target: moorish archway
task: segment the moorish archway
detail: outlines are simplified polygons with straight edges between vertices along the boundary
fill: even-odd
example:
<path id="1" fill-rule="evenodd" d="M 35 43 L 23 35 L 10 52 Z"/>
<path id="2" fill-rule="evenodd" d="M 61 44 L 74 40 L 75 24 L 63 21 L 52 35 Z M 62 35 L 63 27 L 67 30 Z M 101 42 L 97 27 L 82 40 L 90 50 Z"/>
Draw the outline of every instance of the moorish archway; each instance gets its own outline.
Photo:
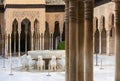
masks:
<path id="1" fill-rule="evenodd" d="M 60 32 L 59 21 L 55 21 L 55 24 L 53 37 L 53 49 L 57 49 L 57 46 L 60 41 Z"/>
<path id="2" fill-rule="evenodd" d="M 18 21 L 15 19 L 12 24 L 12 28 L 11 41 L 11 51 L 13 56 L 16 56 L 18 52 Z"/>
<path id="3" fill-rule="evenodd" d="M 25 19 L 21 22 L 21 36 L 20 40 L 21 38 L 20 43 L 21 48 L 20 49 L 22 53 L 21 54 L 25 53 L 23 52 L 27 53 L 28 49 L 29 51 L 31 47 L 31 23 L 27 18 Z"/>

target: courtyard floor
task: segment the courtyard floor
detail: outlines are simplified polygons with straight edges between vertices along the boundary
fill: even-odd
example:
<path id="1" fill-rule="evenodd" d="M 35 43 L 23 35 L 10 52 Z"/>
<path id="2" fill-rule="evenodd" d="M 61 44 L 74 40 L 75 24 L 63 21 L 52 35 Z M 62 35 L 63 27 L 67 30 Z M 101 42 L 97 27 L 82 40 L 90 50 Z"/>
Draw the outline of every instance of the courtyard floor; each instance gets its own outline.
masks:
<path id="1" fill-rule="evenodd" d="M 32 70 L 28 72 L 24 70 L 21 70 L 19 66 L 18 59 L 17 57 L 12 58 L 12 63 L 13 69 L 12 73 L 15 74 L 11 76 L 9 75 L 10 73 L 10 64 L 9 59 L 5 59 L 5 60 L 1 57 L 0 58 L 0 81 L 49 81 L 47 80 L 52 81 L 65 81 L 65 72 L 52 72 L 48 73 L 52 76 L 47 76 L 48 74 L 47 70 L 46 72 L 39 72 L 36 70 Z M 96 55 L 94 55 L 94 81 L 114 81 L 115 63 L 115 56 L 111 56 L 99 55 L 98 58 L 98 65 L 100 66 L 95 66 L 96 64 Z M 3 66 L 4 63 L 5 62 L 5 68 L 3 68 L 4 64 Z M 102 62 L 102 66 L 101 68 L 101 64 Z"/>

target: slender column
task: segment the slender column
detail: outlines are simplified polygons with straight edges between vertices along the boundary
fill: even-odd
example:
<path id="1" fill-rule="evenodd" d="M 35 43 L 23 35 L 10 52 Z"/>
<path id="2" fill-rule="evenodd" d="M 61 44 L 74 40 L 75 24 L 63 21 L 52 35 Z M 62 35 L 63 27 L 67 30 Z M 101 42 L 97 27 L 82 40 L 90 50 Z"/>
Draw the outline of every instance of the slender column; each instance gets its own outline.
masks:
<path id="1" fill-rule="evenodd" d="M 40 36 L 38 32 L 38 50 L 40 50 Z"/>
<path id="2" fill-rule="evenodd" d="M 55 48 L 57 51 L 57 43 L 58 45 L 57 41 L 58 43 L 58 38 L 56 36 L 55 41 Z"/>
<path id="3" fill-rule="evenodd" d="M 20 57 L 21 56 L 20 53 L 20 30 L 18 33 L 18 56 Z"/>
<path id="4" fill-rule="evenodd" d="M 39 50 L 39 37 L 37 32 L 37 50 Z"/>
<path id="5" fill-rule="evenodd" d="M 42 50 L 41 41 L 41 32 L 40 35 L 40 50 Z"/>
<path id="6" fill-rule="evenodd" d="M 44 50 L 44 35 L 45 34 L 41 33 L 41 39 L 42 41 L 41 42 L 42 50 Z"/>
<path id="7" fill-rule="evenodd" d="M 51 50 L 53 50 L 53 32 L 51 35 Z"/>
<path id="8" fill-rule="evenodd" d="M 77 65 L 76 63 L 77 67 L 77 81 L 84 81 L 84 4 L 83 0 L 79 0 L 78 3 L 78 26 L 76 30 L 77 30 Z"/>
<path id="9" fill-rule="evenodd" d="M 9 34 L 9 40 L 10 38 L 9 42 L 10 40 L 9 44 L 10 42 L 9 47 L 9 53 L 10 51 L 9 55 L 10 53 L 10 59 L 12 57 L 11 52 L 11 34 Z"/>
<path id="10" fill-rule="evenodd" d="M 85 81 L 93 81 L 93 9 L 94 1 L 92 0 L 85 0 Z"/>
<path id="11" fill-rule="evenodd" d="M 51 33 L 49 36 L 49 50 L 51 50 Z"/>
<path id="12" fill-rule="evenodd" d="M 116 47 L 114 48 L 116 48 L 115 51 L 116 58 L 116 62 L 115 66 L 116 64 L 115 71 L 115 81 L 120 81 L 120 0 L 114 0 L 115 2 L 115 27 L 116 25 L 115 29 L 116 27 L 115 37 L 116 35 L 115 44 Z"/>
<path id="13" fill-rule="evenodd" d="M 107 33 L 107 42 L 106 40 L 107 44 L 107 47 L 106 52 L 107 50 L 107 55 L 110 55 L 110 30 L 108 30 Z"/>
<path id="14" fill-rule="evenodd" d="M 8 34 L 6 34 L 5 37 L 5 57 L 8 58 Z"/>
<path id="15" fill-rule="evenodd" d="M 43 40 L 43 36 L 41 32 L 41 50 L 43 50 L 43 43 L 42 45 L 43 41 L 42 38 Z"/>
<path id="16" fill-rule="evenodd" d="M 70 62 L 69 67 L 69 81 L 76 81 L 77 80 L 76 77 L 77 74 L 76 69 L 76 56 L 77 58 L 76 54 L 77 56 L 76 48 L 77 50 L 76 45 L 76 29 L 78 25 L 77 22 L 77 11 L 78 7 L 77 4 L 78 6 L 77 1 L 79 0 L 70 0 L 69 5 L 70 10 L 69 11 L 69 58 L 70 56 L 69 60 L 69 64 Z"/>
<path id="17" fill-rule="evenodd" d="M 16 31 L 14 31 L 14 57 L 16 54 Z"/>
<path id="18" fill-rule="evenodd" d="M 41 50 L 41 45 L 40 38 L 41 40 L 40 32 L 39 35 L 39 50 Z"/>
<path id="19" fill-rule="evenodd" d="M 44 33 L 43 35 L 43 51 L 44 49 Z"/>
<path id="20" fill-rule="evenodd" d="M 66 75 L 66 81 L 69 81 L 69 1 L 67 0 L 65 0 L 65 17 L 66 15 L 65 20 L 65 36 L 66 40 L 65 38 L 65 43 L 66 57 L 66 71 L 65 69 L 66 73 L 65 71 Z"/>
<path id="21" fill-rule="evenodd" d="M 27 55 L 27 31 L 25 31 L 25 52 Z"/>
<path id="22" fill-rule="evenodd" d="M 31 31 L 31 50 L 33 50 L 33 31 Z"/>
<path id="23" fill-rule="evenodd" d="M 37 37 L 38 39 L 37 32 L 36 35 L 36 51 L 38 48 L 38 42 Z"/>
<path id="24" fill-rule="evenodd" d="M 62 31 L 60 34 L 60 42 L 62 42 Z"/>
<path id="25" fill-rule="evenodd" d="M 102 48 L 101 45 L 102 47 L 101 43 L 102 45 L 101 41 L 102 43 L 101 38 L 101 32 L 103 31 L 100 31 L 99 34 L 99 54 L 103 53 L 102 52 Z"/>

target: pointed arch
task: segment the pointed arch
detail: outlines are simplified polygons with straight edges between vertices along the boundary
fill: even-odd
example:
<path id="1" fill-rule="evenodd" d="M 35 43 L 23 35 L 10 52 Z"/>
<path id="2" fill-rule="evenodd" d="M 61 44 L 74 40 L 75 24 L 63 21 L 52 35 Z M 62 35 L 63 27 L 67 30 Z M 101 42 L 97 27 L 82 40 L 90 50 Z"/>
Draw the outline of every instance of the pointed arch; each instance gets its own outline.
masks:
<path id="1" fill-rule="evenodd" d="M 11 41 L 11 51 L 13 56 L 16 56 L 18 51 L 18 23 L 17 19 L 14 19 L 12 24 L 12 28 Z"/>
<path id="2" fill-rule="evenodd" d="M 21 38 L 20 42 L 20 46 L 21 48 L 20 49 L 22 53 L 23 51 L 23 53 L 28 51 L 29 49 L 30 51 L 31 45 L 31 23 L 29 19 L 27 18 L 26 18 L 22 20 L 21 25 L 21 35 L 20 40 Z M 28 33 L 25 33 L 26 32 Z"/>
<path id="3" fill-rule="evenodd" d="M 56 49 L 58 44 L 60 41 L 60 32 L 59 21 L 55 21 L 54 28 L 53 41 L 53 49 Z"/>

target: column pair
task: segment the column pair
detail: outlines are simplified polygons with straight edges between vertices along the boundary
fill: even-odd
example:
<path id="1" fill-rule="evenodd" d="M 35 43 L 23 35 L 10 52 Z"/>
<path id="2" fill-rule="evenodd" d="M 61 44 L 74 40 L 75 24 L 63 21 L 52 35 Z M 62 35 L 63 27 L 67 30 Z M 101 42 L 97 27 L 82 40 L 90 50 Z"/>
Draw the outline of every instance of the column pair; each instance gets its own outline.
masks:
<path id="1" fill-rule="evenodd" d="M 85 0 L 85 2 L 82 1 L 84 0 L 68 0 L 70 1 L 65 0 L 66 6 L 66 38 L 66 74 L 66 81 L 93 81 L 93 3 L 95 3 L 91 0 Z M 85 9 L 85 30 L 84 27 L 84 7 Z M 84 69 L 85 71 L 85 80 L 84 77 Z M 86 59 L 84 63 L 84 58 Z M 84 64 L 85 62 L 85 66 L 84 68 Z M 84 42 L 85 39 L 85 44 Z M 67 16 L 68 15 L 70 16 Z"/>

